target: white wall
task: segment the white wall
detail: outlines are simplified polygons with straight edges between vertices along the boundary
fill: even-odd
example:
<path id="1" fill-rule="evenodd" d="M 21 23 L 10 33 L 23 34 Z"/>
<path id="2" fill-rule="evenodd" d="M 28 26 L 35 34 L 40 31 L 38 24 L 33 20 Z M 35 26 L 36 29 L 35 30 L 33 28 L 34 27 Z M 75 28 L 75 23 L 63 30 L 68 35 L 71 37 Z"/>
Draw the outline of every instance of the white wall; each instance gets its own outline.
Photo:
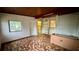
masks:
<path id="1" fill-rule="evenodd" d="M 2 40 L 1 35 L 1 19 L 0 22 L 0 50 L 1 48 L 1 38 Z"/>
<path id="2" fill-rule="evenodd" d="M 37 35 L 37 25 L 36 27 L 37 20 L 35 19 L 33 20 L 31 20 L 29 24 L 30 26 L 30 35 Z"/>
<path id="3" fill-rule="evenodd" d="M 59 34 L 69 35 L 74 36 L 75 36 L 79 37 L 79 12 L 77 13 L 68 14 L 57 16 L 56 15 L 56 20 L 57 24 L 56 31 L 55 32 Z"/>
<path id="4" fill-rule="evenodd" d="M 1 24 L 2 33 L 3 37 L 2 42 L 6 42 L 10 41 L 21 38 L 25 37 L 30 36 L 30 28 L 32 20 L 33 22 L 37 22 L 36 21 L 34 17 L 23 16 L 19 15 L 7 14 L 2 13 L 0 14 Z M 18 20 L 22 22 L 22 31 L 20 32 L 9 32 L 8 20 Z M 31 31 L 33 31 L 32 35 L 36 35 L 37 34 L 35 28 L 36 30 L 36 25 L 34 24 L 32 24 L 32 27 L 35 29 Z"/>

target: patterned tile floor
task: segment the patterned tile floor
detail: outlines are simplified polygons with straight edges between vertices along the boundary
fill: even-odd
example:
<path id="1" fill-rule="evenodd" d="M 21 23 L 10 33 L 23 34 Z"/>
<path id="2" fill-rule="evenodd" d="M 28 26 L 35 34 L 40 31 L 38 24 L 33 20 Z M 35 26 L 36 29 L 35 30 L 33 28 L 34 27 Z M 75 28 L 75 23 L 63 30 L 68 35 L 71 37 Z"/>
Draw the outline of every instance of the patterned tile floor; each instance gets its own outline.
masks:
<path id="1" fill-rule="evenodd" d="M 2 44 L 2 51 L 64 51 L 67 50 L 54 44 L 51 44 L 50 41 L 50 36 L 48 35 L 40 35 L 38 36 L 34 36 L 28 37 L 15 41 L 4 44 Z"/>

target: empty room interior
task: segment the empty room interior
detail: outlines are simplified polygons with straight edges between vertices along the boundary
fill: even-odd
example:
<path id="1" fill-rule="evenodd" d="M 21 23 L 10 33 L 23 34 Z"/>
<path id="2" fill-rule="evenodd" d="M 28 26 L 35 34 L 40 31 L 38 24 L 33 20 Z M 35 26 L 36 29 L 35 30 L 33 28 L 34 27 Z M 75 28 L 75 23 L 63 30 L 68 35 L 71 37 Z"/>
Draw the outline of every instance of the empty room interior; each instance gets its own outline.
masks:
<path id="1" fill-rule="evenodd" d="M 0 7 L 0 51 L 79 51 L 79 8 L 77 7 Z"/>

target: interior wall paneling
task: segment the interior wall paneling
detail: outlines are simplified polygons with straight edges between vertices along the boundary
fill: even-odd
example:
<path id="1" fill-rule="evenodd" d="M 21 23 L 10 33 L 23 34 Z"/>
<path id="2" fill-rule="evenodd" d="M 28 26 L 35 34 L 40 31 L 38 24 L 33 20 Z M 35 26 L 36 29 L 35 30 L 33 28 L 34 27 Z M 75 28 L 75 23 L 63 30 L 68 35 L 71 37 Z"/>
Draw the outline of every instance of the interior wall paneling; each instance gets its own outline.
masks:
<path id="1" fill-rule="evenodd" d="M 30 27 L 29 23 L 30 25 L 30 20 L 33 21 L 35 21 L 35 18 L 33 17 L 24 16 L 11 14 L 1 13 L 0 15 L 2 16 L 0 17 L 1 23 L 1 28 L 3 36 L 3 38 L 2 43 L 7 42 L 21 38 L 25 37 L 30 36 L 30 28 L 28 27 Z M 22 22 L 22 31 L 18 32 L 9 32 L 8 21 L 9 20 L 17 20 Z M 33 26 L 34 27 L 35 27 L 32 34 L 35 35 L 36 35 L 36 27 L 34 23 Z"/>
<path id="2" fill-rule="evenodd" d="M 1 30 L 1 19 L 0 21 L 0 51 L 1 49 L 1 42 L 2 38 L 1 37 L 2 37 Z"/>
<path id="3" fill-rule="evenodd" d="M 56 22 L 57 22 L 56 26 L 57 24 L 55 32 L 56 33 L 65 35 L 74 36 L 78 37 L 78 33 L 77 35 L 78 31 L 79 24 L 78 26 L 79 22 L 78 24 L 79 18 L 79 12 L 75 13 L 74 13 L 63 15 L 57 15 L 56 18 Z"/>

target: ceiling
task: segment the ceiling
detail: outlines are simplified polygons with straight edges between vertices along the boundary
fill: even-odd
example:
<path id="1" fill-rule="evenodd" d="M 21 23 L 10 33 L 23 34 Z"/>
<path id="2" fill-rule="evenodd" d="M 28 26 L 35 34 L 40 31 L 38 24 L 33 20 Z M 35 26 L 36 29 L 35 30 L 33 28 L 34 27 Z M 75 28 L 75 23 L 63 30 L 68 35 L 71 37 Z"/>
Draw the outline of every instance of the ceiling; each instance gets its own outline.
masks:
<path id="1" fill-rule="evenodd" d="M 49 16 L 58 14 L 59 15 L 71 13 L 75 12 L 79 12 L 79 8 L 77 7 L 0 7 L 0 13 L 6 13 L 13 14 L 22 15 L 29 16 L 37 18 L 42 17 L 48 17 Z"/>

